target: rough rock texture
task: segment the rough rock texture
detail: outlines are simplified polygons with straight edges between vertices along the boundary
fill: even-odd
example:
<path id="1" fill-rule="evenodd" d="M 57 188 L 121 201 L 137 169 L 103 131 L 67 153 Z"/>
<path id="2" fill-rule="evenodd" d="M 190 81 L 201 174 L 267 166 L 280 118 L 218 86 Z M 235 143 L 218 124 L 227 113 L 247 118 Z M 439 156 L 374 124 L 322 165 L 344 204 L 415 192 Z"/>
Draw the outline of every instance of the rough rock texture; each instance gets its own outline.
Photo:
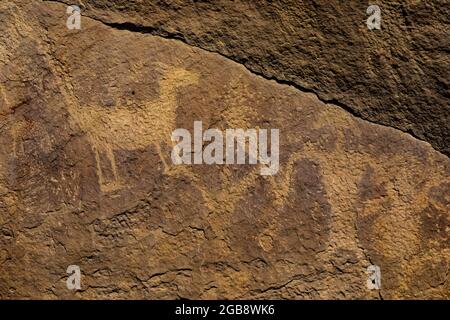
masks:
<path id="1" fill-rule="evenodd" d="M 130 29 L 180 39 L 190 44 L 219 53 L 243 64 L 252 71 L 317 93 L 322 100 L 337 103 L 355 115 L 373 122 L 397 128 L 428 142 L 446 155 L 450 155 L 450 92 L 449 88 L 450 70 L 450 2 L 446 0 L 429 1 L 411 0 L 396 1 L 386 0 L 369 1 L 353 0 L 340 1 L 320 0 L 204 0 L 200 1 L 172 0 L 159 1 L 125 0 L 118 1 L 102 0 L 85 0 L 79 3 L 86 14 L 118 28 Z M 366 10 L 370 3 L 379 5 L 382 12 L 382 30 L 369 31 L 365 22 L 368 17 Z M 64 0 L 69 5 L 80 1 Z"/>
<path id="2" fill-rule="evenodd" d="M 18 1 L 0 2 L 0 218 L 0 298 L 9 298 L 278 298 L 301 299 L 324 298 L 450 298 L 450 160 L 430 145 L 396 129 L 366 122 L 333 104 L 321 102 L 316 95 L 253 74 L 244 67 L 224 57 L 174 40 L 114 28 L 85 17 L 81 30 L 66 30 L 66 6 L 57 3 Z M 262 177 L 256 165 L 208 165 L 174 166 L 170 159 L 170 134 L 176 128 L 191 129 L 195 120 L 202 120 L 205 128 L 280 128 L 280 172 L 273 176 Z M 382 101 L 369 114 L 390 119 L 391 97 L 384 92 L 383 100 L 362 91 L 370 86 L 361 82 L 359 90 L 342 93 L 341 99 L 351 99 L 355 108 L 365 100 Z M 82 289 L 76 292 L 66 289 L 67 265 L 78 264 L 82 271 Z M 382 291 L 366 289 L 366 267 L 372 264 L 381 266 Z M 317 88 L 325 88 L 321 72 L 306 68 L 304 81 L 316 81 Z M 437 112 L 446 112 L 435 89 L 422 99 L 434 99 Z M 423 87 L 403 83 L 408 90 L 426 90 L 428 75 L 417 76 Z M 427 132 L 434 132 L 429 112 L 424 111 L 421 126 Z M 397 90 L 408 100 L 413 93 Z M 293 69 L 303 64 L 292 60 Z M 339 83 L 352 76 L 349 72 Z M 421 91 L 415 96 L 420 103 Z"/>

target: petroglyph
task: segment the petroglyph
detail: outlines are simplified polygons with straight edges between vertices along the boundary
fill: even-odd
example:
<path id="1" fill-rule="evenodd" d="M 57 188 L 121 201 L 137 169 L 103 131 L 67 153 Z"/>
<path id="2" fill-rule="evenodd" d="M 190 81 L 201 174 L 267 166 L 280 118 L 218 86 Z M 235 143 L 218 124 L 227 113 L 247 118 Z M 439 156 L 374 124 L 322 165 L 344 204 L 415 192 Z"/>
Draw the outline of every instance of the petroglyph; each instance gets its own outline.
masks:
<path id="1" fill-rule="evenodd" d="M 0 83 L 0 116 L 2 116 L 6 114 L 7 108 L 9 104 L 9 102 L 5 92 L 4 91 L 3 87 Z"/>
<path id="2" fill-rule="evenodd" d="M 17 121 L 12 125 L 11 132 L 13 149 L 13 153 L 12 151 L 14 157 L 18 157 L 19 153 L 23 155 L 25 151 L 24 150 L 23 142 L 22 140 L 22 136 L 26 127 L 26 123 L 23 121 Z"/>
<path id="3" fill-rule="evenodd" d="M 133 108 L 120 106 L 112 108 L 97 106 L 79 106 L 73 99 L 67 98 L 66 101 L 73 100 L 66 104 L 72 121 L 86 133 L 94 153 L 100 187 L 102 191 L 107 192 L 113 191 L 121 187 L 123 182 L 120 177 L 114 153 L 117 150 L 141 150 L 151 145 L 155 147 L 166 170 L 168 165 L 161 151 L 161 144 L 171 145 L 171 133 L 176 127 L 177 93 L 180 88 L 197 84 L 199 80 L 197 74 L 182 68 L 158 64 L 159 67 L 164 69 L 165 73 L 159 83 L 160 90 L 158 99 Z M 113 178 L 108 181 L 105 177 L 101 159 L 101 155 L 105 155 L 112 169 Z M 69 81 L 67 76 L 65 81 Z"/>
<path id="4" fill-rule="evenodd" d="M 449 298 L 448 263 L 450 259 L 448 230 L 449 160 L 426 144 L 396 130 L 362 121 L 331 103 L 323 103 L 315 95 L 258 76 L 222 56 L 191 47 L 178 41 L 115 28 L 85 17 L 82 32 L 65 29 L 66 6 L 54 3 L 12 0 L 25 10 L 16 12 L 19 18 L 7 20 L 7 30 L 13 21 L 18 25 L 0 38 L 3 48 L 14 48 L 0 72 L 1 90 L 7 93 L 9 109 L 0 120 L 0 180 L 0 260 L 2 271 L 0 294 L 1 298 L 88 299 L 199 299 L 312 299 Z M 171 133 L 175 128 L 188 128 L 195 121 L 202 121 L 207 128 L 280 129 L 280 170 L 275 176 L 260 176 L 258 165 L 170 165 Z M 66 267 L 73 264 L 82 266 L 85 289 L 75 293 L 68 291 L 64 279 Z M 383 280 L 382 292 L 367 291 L 365 270 L 369 263 L 380 266 Z"/>
<path id="5" fill-rule="evenodd" d="M 177 89 L 181 87 L 195 84 L 199 81 L 195 74 L 180 68 L 172 68 L 167 71 L 164 77 L 160 82 L 160 95 L 158 100 L 149 102 L 142 107 L 134 110 L 123 107 L 108 109 L 100 107 L 83 107 L 75 109 L 69 108 L 69 112 L 79 124 L 82 129 L 86 131 L 95 153 L 99 182 L 103 191 L 113 190 L 121 185 L 113 150 L 125 149 L 130 150 L 142 149 L 150 145 L 155 145 L 164 162 L 160 149 L 162 143 L 170 144 L 171 131 L 176 127 Z M 102 151 L 106 154 L 113 171 L 114 181 L 106 182 L 103 175 L 100 159 Z"/>

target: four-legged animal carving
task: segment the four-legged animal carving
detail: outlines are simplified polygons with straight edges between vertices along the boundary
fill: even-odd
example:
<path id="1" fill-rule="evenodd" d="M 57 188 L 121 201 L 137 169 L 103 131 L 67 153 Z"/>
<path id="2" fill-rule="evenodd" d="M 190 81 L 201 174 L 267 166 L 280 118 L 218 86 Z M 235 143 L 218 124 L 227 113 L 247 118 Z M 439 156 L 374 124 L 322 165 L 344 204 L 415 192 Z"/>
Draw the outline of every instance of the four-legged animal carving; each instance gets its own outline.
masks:
<path id="1" fill-rule="evenodd" d="M 77 108 L 70 107 L 69 112 L 78 125 L 86 132 L 95 155 L 99 183 L 102 191 L 106 192 L 114 190 L 120 187 L 120 180 L 113 151 L 118 149 L 132 150 L 143 149 L 153 144 L 161 154 L 160 147 L 162 143 L 171 144 L 171 135 L 176 126 L 177 92 L 178 88 L 198 83 L 198 75 L 181 68 L 174 68 L 166 67 L 168 70 L 160 81 L 160 94 L 159 98 L 144 105 L 140 108 L 118 107 L 109 109 L 99 106 L 93 106 Z M 101 159 L 102 155 L 106 156 L 110 164 L 113 178 L 110 182 L 105 177 Z"/>

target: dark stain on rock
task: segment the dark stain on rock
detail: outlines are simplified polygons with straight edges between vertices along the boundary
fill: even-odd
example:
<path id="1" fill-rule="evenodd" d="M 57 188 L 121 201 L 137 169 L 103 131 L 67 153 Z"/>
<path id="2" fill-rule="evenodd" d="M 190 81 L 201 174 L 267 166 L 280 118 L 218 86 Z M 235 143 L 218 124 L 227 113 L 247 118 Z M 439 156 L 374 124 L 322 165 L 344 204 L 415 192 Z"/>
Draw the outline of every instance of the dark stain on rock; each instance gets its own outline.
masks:
<path id="1" fill-rule="evenodd" d="M 362 201 L 370 200 L 387 196 L 387 192 L 384 184 L 378 183 L 374 169 L 370 165 L 366 165 L 366 168 L 358 184 L 358 195 Z"/>
<path id="2" fill-rule="evenodd" d="M 438 186 L 432 187 L 429 192 L 430 197 L 436 201 L 436 203 L 430 203 L 420 214 L 421 221 L 420 226 L 421 239 L 423 245 L 428 246 L 430 241 L 437 241 L 443 247 L 450 248 L 450 217 L 449 213 L 450 183 L 443 183 Z"/>

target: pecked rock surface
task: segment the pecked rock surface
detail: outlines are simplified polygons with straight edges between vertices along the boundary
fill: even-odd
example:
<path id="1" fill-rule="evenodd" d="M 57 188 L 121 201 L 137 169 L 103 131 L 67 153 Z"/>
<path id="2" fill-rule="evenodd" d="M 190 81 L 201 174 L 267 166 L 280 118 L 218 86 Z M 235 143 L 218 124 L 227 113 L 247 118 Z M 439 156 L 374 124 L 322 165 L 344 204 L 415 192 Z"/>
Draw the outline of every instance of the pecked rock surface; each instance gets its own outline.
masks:
<path id="1" fill-rule="evenodd" d="M 450 155 L 450 93 L 449 89 L 450 69 L 450 2 L 445 0 L 431 1 L 405 0 L 401 1 L 379 0 L 375 1 L 285 0 L 204 0 L 200 1 L 172 0 L 157 1 L 127 0 L 114 1 L 104 0 L 62 0 L 68 4 L 79 3 L 85 14 L 100 20 L 116 28 L 127 29 L 180 39 L 192 45 L 219 53 L 241 63 L 254 72 L 317 93 L 321 100 L 337 103 L 355 115 L 373 122 L 400 129 L 428 142 L 446 155 Z M 369 4 L 377 4 L 381 9 L 381 30 L 369 31 L 366 25 L 367 16 L 366 11 Z"/>
<path id="2" fill-rule="evenodd" d="M 224 57 L 171 39 L 113 28 L 86 17 L 82 21 L 82 30 L 66 29 L 66 6 L 58 3 L 17 1 L 0 2 L 0 200 L 0 298 L 162 299 L 183 298 L 301 299 L 328 298 L 342 299 L 357 298 L 377 299 L 434 298 L 449 299 L 450 238 L 449 234 L 450 160 L 427 144 L 398 130 L 361 120 L 339 106 L 322 102 L 316 95 L 254 75 L 244 67 Z M 210 165 L 174 166 L 170 159 L 172 131 L 177 127 L 192 130 L 193 122 L 201 119 L 205 128 L 280 128 L 280 170 L 276 176 L 261 176 L 256 165 Z M 70 291 L 66 288 L 67 266 L 76 264 L 82 269 L 81 290 Z M 366 268 L 370 265 L 380 266 L 382 276 L 382 290 L 368 290 Z M 358 100 L 362 92 L 353 91 L 341 97 Z M 385 96 L 385 107 L 390 106 L 390 96 Z M 389 117 L 387 109 L 378 115 Z"/>

